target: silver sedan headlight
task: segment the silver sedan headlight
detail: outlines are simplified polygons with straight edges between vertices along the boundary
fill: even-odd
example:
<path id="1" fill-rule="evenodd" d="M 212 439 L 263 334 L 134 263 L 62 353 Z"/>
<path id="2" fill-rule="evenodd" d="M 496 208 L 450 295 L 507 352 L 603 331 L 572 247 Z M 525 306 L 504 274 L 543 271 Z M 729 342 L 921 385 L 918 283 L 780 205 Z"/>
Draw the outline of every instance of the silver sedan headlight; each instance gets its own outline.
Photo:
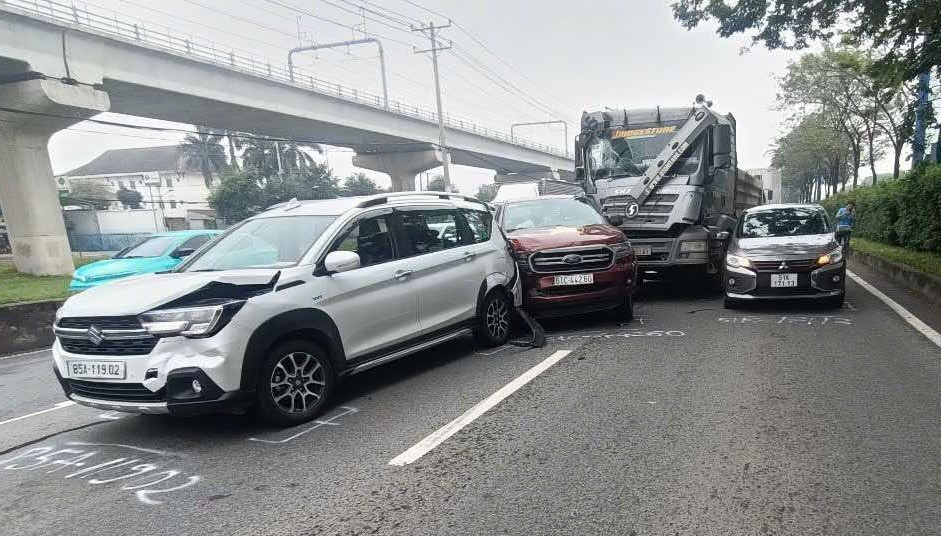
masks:
<path id="1" fill-rule="evenodd" d="M 837 264 L 843 260 L 843 254 L 842 247 L 838 246 L 836 249 L 827 254 L 820 256 L 817 261 L 817 264 L 822 266 L 827 265 L 833 264 Z"/>

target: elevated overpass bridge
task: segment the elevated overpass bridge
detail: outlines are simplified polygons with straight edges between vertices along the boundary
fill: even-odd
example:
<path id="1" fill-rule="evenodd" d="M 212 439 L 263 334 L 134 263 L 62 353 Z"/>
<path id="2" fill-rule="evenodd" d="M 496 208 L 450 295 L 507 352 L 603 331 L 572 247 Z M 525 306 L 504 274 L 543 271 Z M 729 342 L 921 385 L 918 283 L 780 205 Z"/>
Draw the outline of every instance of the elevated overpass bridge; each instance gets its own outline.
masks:
<path id="1" fill-rule="evenodd" d="M 413 189 L 416 174 L 441 164 L 437 117 L 434 112 L 343 86 L 325 82 L 296 69 L 291 77 L 286 66 L 263 62 L 230 49 L 201 43 L 48 0 L 0 0 L 0 198 L 10 230 L 18 270 L 38 274 L 70 273 L 72 263 L 47 151 L 48 138 L 55 132 L 104 111 L 283 138 L 306 140 L 354 149 L 356 166 L 388 173 L 396 190 Z M 573 163 L 560 149 L 534 143 L 445 115 L 448 145 L 453 163 L 491 169 L 498 173 L 524 173 L 572 169 Z"/>

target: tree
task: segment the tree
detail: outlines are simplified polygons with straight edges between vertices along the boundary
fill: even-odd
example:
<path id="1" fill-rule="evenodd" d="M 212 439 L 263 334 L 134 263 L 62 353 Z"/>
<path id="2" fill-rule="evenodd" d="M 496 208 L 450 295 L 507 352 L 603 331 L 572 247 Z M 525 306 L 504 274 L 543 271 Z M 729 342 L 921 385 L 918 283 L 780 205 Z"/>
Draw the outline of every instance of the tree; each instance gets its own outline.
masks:
<path id="1" fill-rule="evenodd" d="M 188 169 L 200 171 L 203 176 L 206 187 L 211 188 L 213 181 L 213 175 L 225 170 L 227 165 L 225 148 L 221 144 L 223 135 L 199 126 L 197 134 L 188 134 L 182 143 L 184 166 Z"/>
<path id="2" fill-rule="evenodd" d="M 340 190 L 337 179 L 326 164 L 315 163 L 303 170 L 297 170 L 280 178 L 269 178 L 267 183 L 269 195 L 268 200 L 272 204 L 289 200 L 293 198 L 300 200 L 331 199 L 339 196 Z"/>
<path id="3" fill-rule="evenodd" d="M 238 172 L 232 171 L 224 173 L 218 186 L 210 193 L 209 203 L 220 217 L 231 223 L 236 222 L 258 213 L 273 205 L 293 199 L 303 200 L 336 198 L 339 191 L 336 178 L 325 164 L 315 164 L 308 169 L 283 175 L 266 176 L 254 167 L 247 167 Z"/>
<path id="4" fill-rule="evenodd" d="M 239 159 L 238 158 L 237 149 L 241 149 L 244 144 L 244 140 L 240 138 L 237 132 L 230 131 L 226 131 L 225 134 L 227 140 L 228 148 L 229 166 L 235 171 L 240 171 Z"/>
<path id="5" fill-rule="evenodd" d="M 846 47 L 837 49 L 827 47 L 823 52 L 806 54 L 797 61 L 789 64 L 787 73 L 782 79 L 779 100 L 783 106 L 796 107 L 800 116 L 810 113 L 821 114 L 830 120 L 835 129 L 845 136 L 852 146 L 853 165 L 858 170 L 864 149 L 867 155 L 874 182 L 876 181 L 875 164 L 887 143 L 891 147 L 894 159 L 894 176 L 898 178 L 904 145 L 911 136 L 914 115 L 905 113 L 910 109 L 908 98 L 910 91 L 908 84 L 900 83 L 891 86 L 871 75 L 873 62 L 871 53 Z M 854 170 L 854 187 L 857 183 L 858 172 Z"/>
<path id="6" fill-rule="evenodd" d="M 71 191 L 67 198 L 93 204 L 97 210 L 106 210 L 115 199 L 115 194 L 108 186 L 100 182 L 93 180 L 84 180 L 80 181 L 73 181 L 71 184 Z"/>
<path id="7" fill-rule="evenodd" d="M 262 188 L 264 179 L 255 169 L 247 169 L 237 172 L 228 172 L 223 174 L 218 185 L 210 193 L 208 200 L 209 204 L 216 212 L 218 216 L 230 223 L 234 223 L 256 214 L 267 207 Z"/>
<path id="8" fill-rule="evenodd" d="M 825 191 L 836 193 L 839 185 L 846 182 L 850 165 L 852 148 L 845 137 L 839 135 L 826 116 L 820 114 L 810 114 L 803 118 L 787 133 L 777 140 L 772 151 L 772 165 L 782 170 L 782 180 L 788 190 L 798 192 L 799 201 L 806 202 L 823 199 Z"/>
<path id="9" fill-rule="evenodd" d="M 705 21 L 714 20 L 718 23 L 717 34 L 723 37 L 745 32 L 753 33 L 753 42 L 760 43 L 771 49 L 805 49 L 812 41 L 826 41 L 832 39 L 840 29 L 859 42 L 867 42 L 887 52 L 872 66 L 882 79 L 909 80 L 941 63 L 941 16 L 941 0 L 816 0 L 678 0 L 672 4 L 674 16 L 688 30 Z"/>
<path id="10" fill-rule="evenodd" d="M 267 177 L 279 174 L 287 174 L 299 171 L 305 171 L 315 166 L 315 161 L 308 151 L 323 152 L 323 148 L 318 145 L 307 145 L 288 141 L 270 140 L 262 138 L 250 138 L 245 141 L 245 149 L 243 153 L 243 166 L 248 167 L 253 167 Z"/>
<path id="11" fill-rule="evenodd" d="M 493 183 L 483 184 L 479 186 L 475 197 L 479 200 L 486 203 L 492 201 L 496 195 L 498 187 L 498 185 Z"/>
<path id="12" fill-rule="evenodd" d="M 131 190 L 121 187 L 117 193 L 117 199 L 125 208 L 136 209 L 140 209 L 143 198 L 141 193 L 135 190 Z"/>
<path id="13" fill-rule="evenodd" d="M 446 183 L 445 178 L 441 175 L 435 175 L 428 183 L 427 190 L 432 191 L 439 191 L 443 192 L 447 191 Z"/>
<path id="14" fill-rule="evenodd" d="M 356 196 L 371 195 L 383 192 L 383 189 L 374 181 L 365 174 L 361 172 L 357 172 L 345 179 L 341 192 L 342 196 Z"/>

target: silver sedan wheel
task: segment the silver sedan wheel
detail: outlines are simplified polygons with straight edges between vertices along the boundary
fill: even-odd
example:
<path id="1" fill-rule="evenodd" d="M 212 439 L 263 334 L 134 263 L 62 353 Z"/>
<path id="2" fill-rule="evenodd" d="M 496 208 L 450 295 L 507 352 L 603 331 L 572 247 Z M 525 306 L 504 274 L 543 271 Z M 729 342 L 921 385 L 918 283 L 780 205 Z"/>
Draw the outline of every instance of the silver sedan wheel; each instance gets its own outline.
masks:
<path id="1" fill-rule="evenodd" d="M 326 381 L 324 369 L 316 357 L 305 352 L 293 352 L 281 358 L 273 368 L 270 380 L 270 388 L 272 397 L 276 405 L 286 413 L 305 413 L 323 397 L 326 386 Z"/>
<path id="2" fill-rule="evenodd" d="M 486 325 L 490 336 L 496 340 L 500 340 L 507 335 L 509 327 L 509 312 L 506 301 L 501 299 L 494 299 L 489 304 L 486 313 Z"/>

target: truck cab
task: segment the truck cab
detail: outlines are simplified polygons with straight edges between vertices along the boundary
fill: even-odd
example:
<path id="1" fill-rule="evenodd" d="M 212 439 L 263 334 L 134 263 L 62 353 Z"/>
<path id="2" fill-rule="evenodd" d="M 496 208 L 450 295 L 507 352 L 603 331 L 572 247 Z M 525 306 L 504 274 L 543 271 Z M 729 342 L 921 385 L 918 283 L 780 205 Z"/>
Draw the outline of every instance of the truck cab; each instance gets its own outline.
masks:
<path id="1" fill-rule="evenodd" d="M 758 197 L 750 201 L 741 189 L 748 178 L 736 169 L 735 120 L 731 114 L 721 116 L 702 104 L 698 106 L 623 110 L 583 113 L 582 130 L 576 142 L 576 175 L 598 202 L 605 217 L 624 231 L 632 241 L 641 269 L 646 271 L 671 272 L 682 271 L 705 275 L 717 273 L 721 265 L 721 258 L 730 233 L 734 229 L 736 213 L 758 203 Z"/>

